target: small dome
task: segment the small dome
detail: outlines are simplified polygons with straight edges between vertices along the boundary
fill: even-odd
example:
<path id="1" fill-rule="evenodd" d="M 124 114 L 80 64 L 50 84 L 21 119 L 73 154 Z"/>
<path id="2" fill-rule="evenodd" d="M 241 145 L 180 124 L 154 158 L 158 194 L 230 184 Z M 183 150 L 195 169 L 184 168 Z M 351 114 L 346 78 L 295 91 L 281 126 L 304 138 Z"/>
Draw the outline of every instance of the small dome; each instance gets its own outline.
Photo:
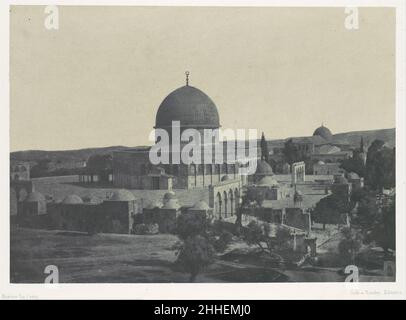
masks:
<path id="1" fill-rule="evenodd" d="M 226 181 L 230 180 L 229 176 L 228 175 L 224 175 L 221 179 L 221 181 Z"/>
<path id="2" fill-rule="evenodd" d="M 103 201 L 101 199 L 93 195 L 89 197 L 85 200 L 89 200 L 87 202 L 91 204 L 99 204 Z"/>
<path id="3" fill-rule="evenodd" d="M 165 193 L 163 197 L 163 200 L 166 201 L 172 199 L 176 199 L 176 195 L 175 192 L 171 191 L 170 191 L 166 193 Z"/>
<path id="4" fill-rule="evenodd" d="M 163 206 L 162 203 L 156 200 L 151 200 L 153 201 L 150 201 L 146 207 L 146 209 L 150 209 L 161 208 Z"/>
<path id="5" fill-rule="evenodd" d="M 38 192 L 31 192 L 27 197 L 25 200 L 27 202 L 37 202 L 46 201 L 45 197 L 40 193 Z"/>
<path id="6" fill-rule="evenodd" d="M 271 166 L 264 160 L 263 161 L 262 159 L 257 161 L 257 166 L 256 170 L 255 175 L 260 175 L 258 176 L 265 175 L 273 175 L 273 171 Z"/>
<path id="7" fill-rule="evenodd" d="M 351 179 L 353 180 L 358 179 L 360 178 L 358 174 L 354 172 L 349 172 L 351 173 L 348 173 L 347 177 L 349 178 L 347 179 Z"/>
<path id="8" fill-rule="evenodd" d="M 136 200 L 134 196 L 131 192 L 127 190 L 122 189 L 120 190 L 116 190 L 113 194 L 109 200 L 112 201 L 132 201 Z"/>
<path id="9" fill-rule="evenodd" d="M 201 200 L 197 202 L 196 202 L 192 208 L 190 209 L 195 210 L 202 210 L 206 211 L 211 209 L 210 208 L 205 201 Z"/>
<path id="10" fill-rule="evenodd" d="M 300 191 L 296 190 L 294 194 L 294 202 L 299 202 L 303 201 L 303 193 Z"/>
<path id="11" fill-rule="evenodd" d="M 341 176 L 337 176 L 336 178 L 335 176 L 335 180 L 334 183 L 337 184 L 348 184 L 348 181 L 345 177 Z"/>
<path id="12" fill-rule="evenodd" d="M 319 165 L 325 165 L 325 162 L 324 162 L 320 160 L 316 163 Z"/>
<path id="13" fill-rule="evenodd" d="M 62 202 L 64 204 L 82 204 L 83 202 L 83 200 L 78 196 L 74 194 L 66 196 Z"/>
<path id="14" fill-rule="evenodd" d="M 278 184 L 278 182 L 273 178 L 269 176 L 265 176 L 259 181 L 257 185 L 262 186 L 277 186 Z"/>
<path id="15" fill-rule="evenodd" d="M 176 209 L 176 210 L 180 208 L 180 207 L 179 203 L 177 199 L 168 199 L 170 200 L 166 201 L 162 208 L 165 209 Z"/>
<path id="16" fill-rule="evenodd" d="M 323 124 L 322 126 L 319 127 L 314 131 L 313 136 L 319 136 L 328 141 L 332 139 L 332 134 L 330 130 L 326 127 L 325 128 Z"/>

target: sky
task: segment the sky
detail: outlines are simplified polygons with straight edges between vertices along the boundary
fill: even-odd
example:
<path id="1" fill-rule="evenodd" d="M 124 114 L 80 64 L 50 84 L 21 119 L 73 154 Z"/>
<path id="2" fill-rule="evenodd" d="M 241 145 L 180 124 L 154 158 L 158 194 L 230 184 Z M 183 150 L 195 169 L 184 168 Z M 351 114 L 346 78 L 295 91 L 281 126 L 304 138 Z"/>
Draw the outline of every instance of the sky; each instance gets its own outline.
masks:
<path id="1" fill-rule="evenodd" d="M 47 30 L 43 23 L 47 15 L 43 6 L 12 6 L 10 17 L 10 151 L 35 149 L 60 150 L 119 145 L 132 146 L 151 144 L 148 138 L 154 125 L 156 112 L 163 99 L 172 91 L 185 84 L 185 70 L 190 71 L 190 85 L 197 87 L 209 95 L 217 106 L 223 128 L 242 129 L 257 128 L 259 136 L 263 130 L 267 139 L 276 139 L 294 136 L 309 136 L 322 122 L 334 133 L 395 127 L 395 11 L 391 8 L 359 8 L 359 29 L 347 30 L 344 23 L 347 16 L 343 8 L 298 8 L 152 7 L 75 7 L 59 6 L 59 30 Z"/>

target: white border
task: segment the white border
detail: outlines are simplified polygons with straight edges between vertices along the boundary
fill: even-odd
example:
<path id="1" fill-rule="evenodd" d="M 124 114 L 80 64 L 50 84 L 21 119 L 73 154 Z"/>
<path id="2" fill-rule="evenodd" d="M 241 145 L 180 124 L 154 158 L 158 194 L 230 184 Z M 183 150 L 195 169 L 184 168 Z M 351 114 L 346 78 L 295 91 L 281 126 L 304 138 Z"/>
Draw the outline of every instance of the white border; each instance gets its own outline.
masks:
<path id="1" fill-rule="evenodd" d="M 405 2 L 401 0 L 355 0 L 351 1 L 335 0 L 293 0 L 219 1 L 119 1 L 110 0 L 30 1 L 1 1 L 0 9 L 0 55 L 0 126 L 1 134 L 0 191 L 0 213 L 0 299 L 7 299 L 11 297 L 23 299 L 188 299 L 406 299 L 405 264 L 405 233 L 406 228 L 405 211 L 406 178 L 405 161 L 405 139 L 406 135 L 405 86 L 406 82 L 405 71 Z M 397 279 L 395 283 L 260 283 L 234 284 L 99 284 L 59 284 L 54 286 L 41 284 L 9 284 L 9 120 L 9 5 L 20 5 L 138 5 L 160 6 L 177 5 L 212 6 L 273 6 L 296 7 L 343 7 L 347 6 L 370 7 L 396 7 L 396 149 L 397 173 L 396 177 L 397 197 L 396 219 L 397 245 Z M 399 293 L 391 294 L 385 293 L 385 290 Z M 364 294 L 354 293 L 355 289 Z"/>

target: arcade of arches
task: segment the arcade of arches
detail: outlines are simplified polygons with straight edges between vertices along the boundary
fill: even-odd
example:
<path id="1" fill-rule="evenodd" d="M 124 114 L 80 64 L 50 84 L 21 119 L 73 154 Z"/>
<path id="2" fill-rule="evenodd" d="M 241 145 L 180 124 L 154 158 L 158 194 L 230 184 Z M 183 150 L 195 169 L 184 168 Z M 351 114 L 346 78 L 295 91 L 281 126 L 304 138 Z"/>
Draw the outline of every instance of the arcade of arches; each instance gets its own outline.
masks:
<path id="1" fill-rule="evenodd" d="M 232 179 L 223 181 L 217 185 L 211 186 L 209 188 L 209 206 L 213 209 L 214 215 L 216 219 L 223 219 L 228 218 L 235 215 L 240 201 L 240 179 Z"/>

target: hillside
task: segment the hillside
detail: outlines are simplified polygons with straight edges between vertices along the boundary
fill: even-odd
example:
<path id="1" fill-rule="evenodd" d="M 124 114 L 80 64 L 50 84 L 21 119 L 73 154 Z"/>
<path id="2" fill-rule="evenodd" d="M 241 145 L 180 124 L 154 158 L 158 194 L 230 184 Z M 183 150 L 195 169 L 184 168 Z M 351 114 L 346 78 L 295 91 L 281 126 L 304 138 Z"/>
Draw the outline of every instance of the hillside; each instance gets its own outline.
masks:
<path id="1" fill-rule="evenodd" d="M 386 142 L 389 147 L 395 147 L 396 144 L 395 139 L 395 128 L 391 128 L 389 129 L 374 130 L 362 131 L 356 131 L 344 133 L 335 134 L 333 137 L 333 142 L 340 143 L 348 143 L 355 146 L 358 146 L 360 141 L 361 137 L 363 137 L 366 147 L 376 139 L 382 140 Z"/>
<path id="2" fill-rule="evenodd" d="M 80 149 L 74 150 L 52 151 L 35 150 L 19 151 L 10 153 L 10 159 L 20 161 L 31 161 L 35 162 L 43 159 L 47 159 L 52 161 L 56 161 L 87 160 L 91 155 L 100 154 L 108 154 L 116 151 L 129 149 L 129 147 L 121 146 L 110 146 L 112 147 L 92 148 Z"/>
<path id="3" fill-rule="evenodd" d="M 52 161 L 86 160 L 90 156 L 96 154 L 106 154 L 111 153 L 114 151 L 130 149 L 130 147 L 120 146 L 112 146 L 110 147 L 80 149 L 76 150 L 54 151 L 31 150 L 14 152 L 10 153 L 10 159 L 20 161 L 29 161 L 36 162 L 42 159 L 48 159 Z M 367 147 L 373 140 L 378 139 L 385 141 L 389 147 L 395 147 L 395 128 L 389 128 L 391 129 L 386 129 L 362 131 L 357 131 L 335 134 L 333 137 L 333 142 L 338 143 L 348 143 L 354 147 L 358 147 L 362 136 Z M 283 140 L 271 140 L 270 143 L 283 143 Z"/>

